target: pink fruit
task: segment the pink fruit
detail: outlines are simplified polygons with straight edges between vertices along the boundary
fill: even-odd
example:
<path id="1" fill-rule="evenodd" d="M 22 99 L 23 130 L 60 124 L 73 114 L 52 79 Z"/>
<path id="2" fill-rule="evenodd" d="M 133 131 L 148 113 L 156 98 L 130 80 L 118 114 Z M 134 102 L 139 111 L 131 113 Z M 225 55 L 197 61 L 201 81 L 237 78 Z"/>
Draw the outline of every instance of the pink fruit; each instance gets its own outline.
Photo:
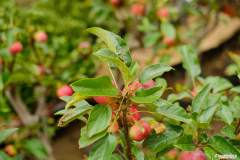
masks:
<path id="1" fill-rule="evenodd" d="M 91 44 L 88 42 L 87 41 L 80 43 L 78 46 L 78 51 L 81 52 L 85 49 L 88 49 L 89 48 Z"/>
<path id="2" fill-rule="evenodd" d="M 36 42 L 46 42 L 48 38 L 47 34 L 43 31 L 37 31 L 39 32 L 35 33 L 34 38 Z"/>
<path id="3" fill-rule="evenodd" d="M 137 141 L 141 141 L 145 139 L 149 134 L 151 131 L 150 125 L 146 122 L 142 120 L 137 121 L 141 124 L 144 129 L 144 133 L 136 122 L 130 129 L 130 136 L 133 140 Z"/>
<path id="4" fill-rule="evenodd" d="M 193 97 L 194 99 L 197 94 L 196 90 L 194 89 L 193 88 L 191 95 L 192 99 Z"/>
<path id="5" fill-rule="evenodd" d="M 151 80 L 147 82 L 142 84 L 142 86 L 144 89 L 148 89 L 156 86 L 154 81 L 152 80 Z"/>
<path id="6" fill-rule="evenodd" d="M 159 8 L 156 13 L 156 14 L 158 18 L 167 17 L 169 16 L 169 12 L 167 8 L 163 7 Z"/>
<path id="7" fill-rule="evenodd" d="M 23 44 L 22 46 L 21 42 L 14 42 L 11 47 L 8 47 L 8 51 L 13 55 L 14 55 L 22 51 L 23 49 Z"/>
<path id="8" fill-rule="evenodd" d="M 111 5 L 116 7 L 120 6 L 120 0 L 110 0 Z"/>
<path id="9" fill-rule="evenodd" d="M 15 147 L 12 145 L 7 145 L 4 149 L 5 153 L 9 155 L 11 157 L 15 157 L 13 156 L 17 155 L 17 151 Z"/>
<path id="10" fill-rule="evenodd" d="M 166 35 L 163 39 L 163 43 L 168 46 L 175 44 L 175 39 L 173 39 L 169 37 L 166 37 Z"/>
<path id="11" fill-rule="evenodd" d="M 145 10 L 145 6 L 142 4 L 135 4 L 131 6 L 131 11 L 133 15 L 138 16 L 142 16 L 144 14 Z"/>
<path id="12" fill-rule="evenodd" d="M 110 127 L 108 128 L 108 132 L 111 132 L 116 133 L 118 131 L 119 127 L 119 125 L 117 121 L 113 124 L 112 124 L 114 121 L 116 117 L 116 115 L 113 111 L 112 114 L 110 122 Z"/>
<path id="13" fill-rule="evenodd" d="M 176 159 L 178 155 L 178 152 L 175 150 L 174 149 L 170 150 L 167 154 L 168 155 L 173 159 Z"/>
<path id="14" fill-rule="evenodd" d="M 39 65 L 38 68 L 40 75 L 44 74 L 44 70 L 43 66 Z"/>
<path id="15" fill-rule="evenodd" d="M 140 120 L 140 117 L 141 119 L 140 113 L 138 108 L 134 106 L 130 106 L 132 107 L 128 107 L 127 110 L 127 112 L 131 115 L 127 115 L 126 119 L 128 122 L 132 122 L 134 124 L 135 123 L 134 118 L 136 121 Z M 133 113 L 135 114 L 132 114 Z"/>
<path id="16" fill-rule="evenodd" d="M 57 90 L 57 96 L 59 97 L 66 96 L 70 96 L 74 93 L 73 92 L 72 88 L 68 85 L 64 85 Z"/>
<path id="17" fill-rule="evenodd" d="M 195 149 L 195 151 L 188 152 L 186 151 L 181 151 L 179 158 L 179 160 L 207 160 L 207 158 L 203 151 L 199 150 L 200 149 Z"/>

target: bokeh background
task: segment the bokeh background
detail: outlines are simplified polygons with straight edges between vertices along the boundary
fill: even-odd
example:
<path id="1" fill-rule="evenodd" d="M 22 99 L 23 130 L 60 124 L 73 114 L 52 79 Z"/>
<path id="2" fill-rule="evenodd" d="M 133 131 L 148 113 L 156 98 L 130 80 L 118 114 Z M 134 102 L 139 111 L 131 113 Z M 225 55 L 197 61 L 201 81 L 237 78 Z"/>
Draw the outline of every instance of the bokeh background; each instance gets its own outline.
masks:
<path id="1" fill-rule="evenodd" d="M 191 82 L 182 66 L 182 59 L 179 53 L 178 48 L 185 44 L 191 44 L 198 54 L 202 69 L 201 77 L 214 76 L 221 76 L 227 79 L 234 85 L 238 85 L 237 71 L 240 67 L 240 15 L 239 11 L 240 5 L 240 0 L 118 0 L 0 0 L 0 72 L 1 76 L 0 85 L 0 126 L 7 128 L 20 128 L 18 132 L 4 142 L 0 147 L 0 158 L 5 156 L 3 150 L 6 145 L 12 144 L 17 148 L 18 156 L 10 159 L 30 159 L 72 160 L 85 159 L 91 148 L 79 149 L 78 142 L 80 135 L 80 129 L 85 123 L 77 120 L 62 128 L 57 126 L 60 116 L 54 116 L 55 113 L 65 107 L 65 103 L 58 99 L 57 90 L 63 86 L 82 78 L 91 77 L 97 77 L 101 75 L 110 75 L 107 68 L 90 54 L 95 50 L 106 47 L 102 40 L 93 35 L 82 32 L 90 27 L 100 27 L 119 35 L 126 41 L 131 51 L 132 58 L 138 62 L 142 70 L 148 65 L 160 62 L 168 64 L 175 68 L 174 72 L 165 73 L 163 77 L 167 80 L 168 87 L 173 87 L 163 97 L 171 102 L 171 97 L 166 97 L 177 90 L 176 84 L 187 85 Z M 15 42 L 21 42 L 23 47 L 21 53 L 12 55 L 7 48 Z M 38 42 L 34 37 L 38 31 L 44 31 L 47 35 L 47 42 Z M 118 85 L 123 87 L 123 81 L 118 70 L 114 72 Z M 191 103 L 187 98 L 177 102 L 186 107 Z M 219 133 L 218 127 L 213 130 L 208 130 L 209 134 Z M 47 150 L 51 153 L 49 158 L 45 157 Z M 221 123 L 217 123 L 212 125 L 222 128 Z M 96 104 L 94 100 L 90 99 L 89 104 Z"/>

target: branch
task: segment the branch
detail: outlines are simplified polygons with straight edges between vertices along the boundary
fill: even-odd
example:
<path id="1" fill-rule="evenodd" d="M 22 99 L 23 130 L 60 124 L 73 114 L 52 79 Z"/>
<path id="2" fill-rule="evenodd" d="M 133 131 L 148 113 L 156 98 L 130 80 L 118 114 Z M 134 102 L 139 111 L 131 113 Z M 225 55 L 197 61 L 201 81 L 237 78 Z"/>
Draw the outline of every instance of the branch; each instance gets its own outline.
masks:
<path id="1" fill-rule="evenodd" d="M 128 154 L 127 152 L 128 158 L 130 160 L 132 160 L 131 148 L 130 143 L 129 135 L 128 131 L 128 127 L 126 118 L 127 112 L 127 107 L 124 107 L 123 114 L 123 120 L 124 130 L 124 134 L 126 141 L 127 146 L 127 150 Z"/>
<path id="2" fill-rule="evenodd" d="M 22 100 L 19 95 L 15 86 L 10 86 L 6 88 L 5 93 L 12 106 L 19 116 L 22 122 L 25 126 L 27 126 L 33 123 L 37 123 L 38 119 L 38 117 L 32 116 L 30 112 L 29 112 L 27 107 L 22 101 Z"/>
<path id="3" fill-rule="evenodd" d="M 126 160 L 126 159 L 123 153 L 119 150 L 118 146 L 116 146 L 116 150 L 121 157 L 125 160 Z"/>
<path id="4" fill-rule="evenodd" d="M 47 88 L 42 86 L 37 86 L 35 89 L 38 94 L 39 91 L 39 95 L 40 94 L 37 98 L 38 105 L 35 112 L 35 115 L 39 117 L 42 117 L 42 114 L 46 105 L 46 98 L 47 92 Z"/>

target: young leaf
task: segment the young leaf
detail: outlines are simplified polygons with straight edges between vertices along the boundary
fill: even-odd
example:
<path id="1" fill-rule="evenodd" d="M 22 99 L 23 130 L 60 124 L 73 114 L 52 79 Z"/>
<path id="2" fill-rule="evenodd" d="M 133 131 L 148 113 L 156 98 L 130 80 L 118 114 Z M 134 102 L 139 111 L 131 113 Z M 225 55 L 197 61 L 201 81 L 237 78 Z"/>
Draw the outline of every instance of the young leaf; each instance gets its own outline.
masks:
<path id="1" fill-rule="evenodd" d="M 208 144 L 216 150 L 220 152 L 221 154 L 232 155 L 237 155 L 237 158 L 235 159 L 240 160 L 240 153 L 231 145 L 222 137 L 220 136 L 213 136 L 215 137 L 211 137 L 208 141 Z"/>
<path id="2" fill-rule="evenodd" d="M 140 73 L 139 78 L 139 82 L 142 84 L 149 81 L 154 78 L 160 76 L 165 72 L 167 72 L 171 70 L 172 69 L 174 69 L 170 66 L 162 63 L 157 63 L 159 64 L 155 64 L 150 66 L 146 68 Z"/>
<path id="3" fill-rule="evenodd" d="M 220 111 L 220 115 L 225 122 L 230 125 L 233 121 L 233 115 L 231 111 L 227 106 L 223 105 L 222 106 Z"/>
<path id="4" fill-rule="evenodd" d="M 207 102 L 207 100 L 209 96 L 210 91 L 213 85 L 213 83 L 209 83 L 211 84 L 206 85 L 195 97 L 192 102 L 191 111 L 192 114 L 196 113 L 197 114 L 199 114 L 202 110 L 206 104 Z M 195 116 L 193 119 L 197 120 L 196 119 Z M 190 116 L 194 117 L 192 115 Z"/>
<path id="5" fill-rule="evenodd" d="M 160 25 L 161 29 L 161 31 L 162 31 L 164 35 L 170 38 L 175 39 L 176 37 L 176 31 L 174 26 L 170 23 L 161 23 L 161 27 Z"/>
<path id="6" fill-rule="evenodd" d="M 65 107 L 65 111 L 66 110 L 72 106 L 76 103 L 85 99 L 92 98 L 88 96 L 82 96 L 77 93 L 74 93 L 71 98 L 67 103 Z"/>
<path id="7" fill-rule="evenodd" d="M 132 97 L 130 98 L 133 102 L 138 103 L 149 103 L 154 101 L 158 99 L 163 93 L 164 89 L 161 87 L 151 87 L 153 88 L 145 89 L 147 90 L 140 88 L 142 89 L 137 90 L 135 94 L 135 97 Z"/>
<path id="8" fill-rule="evenodd" d="M 199 137 L 199 143 L 207 143 L 207 140 L 208 136 L 204 133 L 202 133 Z"/>
<path id="9" fill-rule="evenodd" d="M 112 62 L 118 67 L 121 72 L 123 76 L 124 82 L 126 86 L 131 82 L 133 78 L 132 79 L 132 75 L 128 67 L 119 59 L 115 53 L 110 50 L 105 48 L 105 49 L 98 50 L 98 51 L 94 53 L 95 56 L 100 57 L 101 57 Z"/>
<path id="10" fill-rule="evenodd" d="M 177 96 L 177 100 L 180 100 L 186 98 L 191 98 L 191 97 L 190 93 L 186 92 L 180 92 Z"/>
<path id="11" fill-rule="evenodd" d="M 102 29 L 98 27 L 93 27 L 88 29 L 84 31 L 87 32 L 89 32 L 96 35 L 100 38 L 106 43 L 110 50 L 117 54 L 124 62 L 128 67 L 130 67 L 132 62 L 130 51 L 127 45 L 119 36 L 112 33 L 108 31 Z"/>
<path id="12" fill-rule="evenodd" d="M 237 139 L 237 136 L 235 134 L 235 129 L 232 125 L 228 125 L 224 127 L 221 131 L 222 134 L 232 139 Z"/>
<path id="13" fill-rule="evenodd" d="M 119 90 L 113 85 L 109 76 L 101 76 L 97 78 L 85 78 L 87 79 L 80 80 L 71 84 L 72 89 L 77 93 L 81 95 L 88 96 L 102 96 L 117 97 L 119 93 Z"/>
<path id="14" fill-rule="evenodd" d="M 140 67 L 136 61 L 132 61 L 132 63 L 130 67 L 129 66 L 130 73 L 131 71 L 132 81 L 133 81 L 135 77 L 136 76 L 138 71 L 140 68 Z"/>
<path id="15" fill-rule="evenodd" d="M 90 114 L 89 119 L 87 125 L 87 133 L 89 137 L 91 137 L 96 134 L 101 132 L 106 129 L 109 125 L 111 118 L 112 112 L 110 107 L 105 105 L 97 104 L 93 109 Z"/>
<path id="16" fill-rule="evenodd" d="M 183 66 L 188 72 L 190 77 L 193 78 L 194 78 L 200 75 L 201 71 L 200 65 L 198 59 L 196 51 L 189 45 L 184 45 L 186 46 L 181 47 L 180 52 L 183 58 Z"/>
<path id="17" fill-rule="evenodd" d="M 89 156 L 89 160 L 109 160 L 111 156 L 112 153 L 117 145 L 117 140 L 114 134 L 112 133 L 107 133 L 106 135 L 94 144 L 91 151 L 90 152 Z"/>
<path id="18" fill-rule="evenodd" d="M 204 147 L 203 149 L 206 156 L 211 160 L 219 160 L 219 158 L 215 155 L 219 154 L 216 150 L 210 147 Z"/>
<path id="19" fill-rule="evenodd" d="M 224 78 L 220 77 L 219 78 L 215 83 L 213 87 L 213 93 L 216 93 L 227 89 L 232 87 L 233 86 L 230 81 Z"/>
<path id="20" fill-rule="evenodd" d="M 237 87 L 233 87 L 231 90 L 230 88 L 230 91 L 240 93 L 240 86 L 235 86 Z"/>
<path id="21" fill-rule="evenodd" d="M 164 124 L 166 127 L 167 128 L 163 133 L 157 134 L 154 132 L 151 134 L 144 140 L 143 144 L 143 148 L 147 148 L 150 152 L 155 153 L 153 152 L 158 152 L 162 150 L 167 146 L 170 144 L 180 136 L 183 131 L 183 128 L 181 126 L 170 124 Z"/>
<path id="22" fill-rule="evenodd" d="M 161 86 L 165 88 L 167 87 L 167 81 L 163 78 L 156 78 L 155 81 L 156 86 Z"/>
<path id="23" fill-rule="evenodd" d="M 182 107 L 176 105 L 170 104 L 172 105 L 168 105 L 158 106 L 157 110 L 156 108 L 156 113 L 163 115 L 170 118 L 178 121 L 182 121 L 188 123 L 192 122 L 191 121 L 190 117 L 188 116 L 186 112 Z M 153 103 L 154 105 L 154 102 Z"/>
<path id="24" fill-rule="evenodd" d="M 184 135 L 177 140 L 174 144 L 175 147 L 177 147 L 182 150 L 187 151 L 194 151 L 195 147 L 195 145 L 193 143 L 193 136 L 190 134 L 186 134 Z"/>
<path id="25" fill-rule="evenodd" d="M 83 148 L 90 145 L 91 144 L 98 140 L 106 135 L 108 128 L 107 128 L 101 132 L 92 136 L 93 137 L 89 138 L 86 132 L 86 126 L 84 126 L 81 130 L 81 136 L 78 143 L 79 143 L 79 148 Z"/>
<path id="26" fill-rule="evenodd" d="M 145 47 L 151 47 L 155 45 L 160 39 L 162 36 L 160 32 L 155 32 L 147 34 L 146 34 L 144 38 L 144 43 Z"/>
<path id="27" fill-rule="evenodd" d="M 213 116 L 217 109 L 218 109 L 219 105 L 215 105 L 215 106 L 209 108 L 205 110 L 199 115 L 198 119 L 197 123 L 198 121 L 198 126 L 202 128 L 206 128 L 208 127 Z"/>
<path id="28" fill-rule="evenodd" d="M 40 159 L 44 159 L 48 157 L 48 153 L 43 143 L 39 140 L 35 138 L 31 138 L 33 139 L 28 139 L 24 142 L 23 147 L 23 148 L 36 157 Z"/>
<path id="29" fill-rule="evenodd" d="M 0 144 L 6 139 L 14 132 L 18 130 L 18 128 L 14 128 L 10 129 L 7 129 L 0 132 Z"/>
<path id="30" fill-rule="evenodd" d="M 113 155 L 112 153 L 110 160 L 123 160 L 123 159 L 119 154 L 115 153 Z"/>

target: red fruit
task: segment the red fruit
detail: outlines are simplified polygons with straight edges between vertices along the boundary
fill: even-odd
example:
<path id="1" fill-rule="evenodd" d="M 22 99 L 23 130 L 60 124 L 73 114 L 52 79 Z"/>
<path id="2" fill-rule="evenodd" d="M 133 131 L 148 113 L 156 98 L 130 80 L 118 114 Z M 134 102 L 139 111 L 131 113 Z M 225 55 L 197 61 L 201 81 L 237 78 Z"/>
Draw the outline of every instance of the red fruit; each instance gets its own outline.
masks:
<path id="1" fill-rule="evenodd" d="M 167 17 L 169 16 L 169 12 L 167 8 L 163 7 L 159 8 L 156 13 L 156 14 L 158 18 Z"/>
<path id="2" fill-rule="evenodd" d="M 116 115 L 113 111 L 112 114 L 110 122 L 110 127 L 108 128 L 108 132 L 111 132 L 116 133 L 118 131 L 119 127 L 119 125 L 117 121 L 113 124 L 112 124 L 115 118 L 116 118 Z"/>
<path id="3" fill-rule="evenodd" d="M 185 151 L 181 151 L 179 158 L 179 160 L 207 160 L 207 158 L 203 151 L 202 151 L 198 149 L 197 149 L 194 151 L 189 152 Z"/>
<path id="4" fill-rule="evenodd" d="M 40 75 L 44 74 L 44 70 L 43 66 L 39 65 L 38 68 Z"/>
<path id="5" fill-rule="evenodd" d="M 13 156 L 17 155 L 17 151 L 15 147 L 12 145 L 7 145 L 4 149 L 5 153 L 9 155 L 11 157 L 15 157 Z"/>
<path id="6" fill-rule="evenodd" d="M 142 16 L 144 14 L 145 10 L 145 6 L 142 4 L 136 4 L 131 6 L 131 11 L 133 15 L 138 16 Z"/>
<path id="7" fill-rule="evenodd" d="M 14 42 L 11 47 L 8 47 L 8 51 L 13 55 L 14 55 L 22 51 L 23 49 L 23 45 L 19 42 Z"/>
<path id="8" fill-rule="evenodd" d="M 0 60 L 0 65 L 2 65 L 3 64 L 3 60 L 1 58 Z"/>
<path id="9" fill-rule="evenodd" d="M 176 159 L 178 155 L 178 152 L 175 150 L 174 149 L 170 150 L 167 154 L 168 155 L 173 159 Z"/>
<path id="10" fill-rule="evenodd" d="M 138 108 L 134 106 L 130 106 L 132 107 L 128 107 L 127 110 L 127 112 L 131 115 L 127 115 L 126 119 L 128 122 L 132 122 L 134 124 L 135 123 L 134 118 L 136 121 L 140 120 L 140 117 L 141 119 L 140 113 Z M 132 114 L 133 113 L 135 114 Z"/>
<path id="11" fill-rule="evenodd" d="M 116 7 L 120 6 L 120 0 L 110 0 L 111 5 Z"/>
<path id="12" fill-rule="evenodd" d="M 163 43 L 168 46 L 175 44 L 175 39 L 173 39 L 169 37 L 164 37 L 163 39 Z"/>
<path id="13" fill-rule="evenodd" d="M 68 85 L 64 85 L 57 90 L 57 96 L 59 97 L 66 96 L 70 96 L 74 93 L 73 92 L 72 88 Z"/>
<path id="14" fill-rule="evenodd" d="M 191 95 L 192 99 L 193 97 L 194 99 L 197 94 L 196 90 L 194 89 L 193 88 Z"/>
<path id="15" fill-rule="evenodd" d="M 144 89 L 148 89 L 156 86 L 154 81 L 152 80 L 151 80 L 147 82 L 142 84 L 142 86 Z"/>
<path id="16" fill-rule="evenodd" d="M 78 51 L 81 52 L 85 49 L 88 49 L 89 48 L 91 44 L 88 42 L 87 41 L 80 43 L 78 46 Z"/>
<path id="17" fill-rule="evenodd" d="M 46 42 L 48 38 L 47 34 L 43 31 L 37 31 L 39 32 L 35 33 L 34 38 L 36 42 Z"/>
<path id="18" fill-rule="evenodd" d="M 130 136 L 133 140 L 137 141 L 141 141 L 145 139 L 149 134 L 151 131 L 150 125 L 146 122 L 142 120 L 137 121 L 141 124 L 144 129 L 144 132 L 141 130 L 137 123 L 134 124 L 130 129 Z"/>
<path id="19" fill-rule="evenodd" d="M 228 15 L 230 16 L 234 16 L 235 14 L 235 12 L 232 6 L 228 5 L 224 5 L 223 8 L 223 12 Z"/>

